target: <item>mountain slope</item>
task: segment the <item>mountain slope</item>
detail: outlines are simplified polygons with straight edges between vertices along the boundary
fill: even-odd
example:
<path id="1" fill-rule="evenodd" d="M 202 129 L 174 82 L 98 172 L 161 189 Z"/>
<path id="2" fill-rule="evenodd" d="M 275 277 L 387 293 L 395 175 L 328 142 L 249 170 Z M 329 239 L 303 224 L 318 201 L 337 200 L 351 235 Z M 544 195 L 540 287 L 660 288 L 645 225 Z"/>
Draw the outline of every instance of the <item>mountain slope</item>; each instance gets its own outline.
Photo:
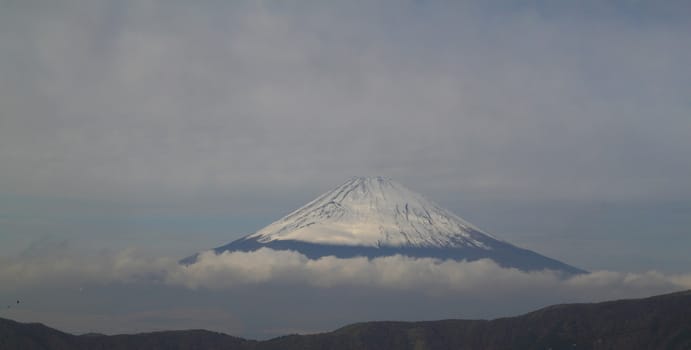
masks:
<path id="1" fill-rule="evenodd" d="M 264 341 L 253 341 L 207 331 L 175 331 L 113 336 L 97 335 L 76 336 L 60 332 L 39 324 L 24 324 L 0 318 L 0 349 L 7 350 L 21 349 L 25 350 L 44 349 L 51 350 L 74 349 L 172 349 L 303 350 L 329 349 L 340 350 L 398 349 L 403 350 L 435 350 L 458 349 L 492 350 L 515 349 L 603 349 L 651 350 L 662 349 L 691 349 L 691 291 L 687 291 L 641 299 L 615 301 L 591 304 L 572 304 L 552 306 L 520 316 L 493 320 L 452 320 L 417 322 L 370 322 L 350 325 L 331 332 L 312 335 L 291 335 Z"/>
<path id="2" fill-rule="evenodd" d="M 548 269 L 576 275 L 585 271 L 526 249 L 520 248 L 486 233 L 459 217 L 391 179 L 383 177 L 354 177 L 279 220 L 254 233 L 213 250 L 217 253 L 228 251 L 253 251 L 263 247 L 278 250 L 291 250 L 299 252 L 312 259 L 328 256 L 347 258 L 361 256 L 370 258 L 399 254 L 414 257 L 427 257 L 441 259 L 466 260 L 491 259 L 502 266 L 529 271 Z M 197 254 L 180 261 L 184 264 L 192 264 L 197 260 Z"/>

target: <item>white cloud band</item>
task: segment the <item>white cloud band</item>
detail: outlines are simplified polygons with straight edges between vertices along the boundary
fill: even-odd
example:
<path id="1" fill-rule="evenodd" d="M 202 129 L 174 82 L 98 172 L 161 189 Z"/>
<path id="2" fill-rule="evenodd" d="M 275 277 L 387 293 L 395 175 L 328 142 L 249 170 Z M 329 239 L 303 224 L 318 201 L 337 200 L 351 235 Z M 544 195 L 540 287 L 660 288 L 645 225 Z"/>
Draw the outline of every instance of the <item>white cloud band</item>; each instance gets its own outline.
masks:
<path id="1" fill-rule="evenodd" d="M 670 275 L 654 271 L 639 273 L 601 271 L 565 278 L 553 271 L 528 272 L 504 268 L 487 259 L 470 262 L 407 257 L 399 255 L 372 259 L 361 257 L 344 259 L 333 257 L 324 257 L 313 261 L 294 251 L 279 251 L 263 248 L 253 252 L 202 253 L 195 264 L 184 266 L 169 258 L 145 258 L 130 250 L 98 257 L 80 258 L 69 256 L 47 258 L 8 259 L 0 265 L 0 285 L 5 289 L 75 283 L 128 283 L 133 282 L 156 283 L 196 289 L 224 290 L 250 285 L 277 284 L 323 288 L 346 286 L 392 290 L 418 291 L 426 295 L 447 295 L 453 293 L 484 295 L 502 295 L 518 293 L 541 293 L 545 290 L 586 298 L 601 299 L 639 296 L 691 288 L 691 274 Z"/>

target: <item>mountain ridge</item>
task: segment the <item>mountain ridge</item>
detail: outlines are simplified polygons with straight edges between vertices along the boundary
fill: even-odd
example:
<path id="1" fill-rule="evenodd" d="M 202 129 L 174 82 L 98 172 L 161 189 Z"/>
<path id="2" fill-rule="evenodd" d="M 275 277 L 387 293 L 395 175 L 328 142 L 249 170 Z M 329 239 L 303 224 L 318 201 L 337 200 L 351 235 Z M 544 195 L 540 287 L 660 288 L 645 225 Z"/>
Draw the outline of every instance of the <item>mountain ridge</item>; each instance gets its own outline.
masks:
<path id="1" fill-rule="evenodd" d="M 126 335 L 72 335 L 35 323 L 22 323 L 0 318 L 0 348 L 7 350 L 21 349 L 25 350 L 42 349 L 52 350 L 73 349 L 180 349 L 290 350 L 295 349 L 373 350 L 378 349 L 426 350 L 466 349 L 487 350 L 520 349 L 631 349 L 691 349 L 691 290 L 637 299 L 627 299 L 595 303 L 561 304 L 549 306 L 523 315 L 487 320 L 447 320 L 414 322 L 382 321 L 350 324 L 330 332 L 308 335 L 287 335 L 263 341 L 249 340 L 206 330 L 164 331 Z"/>

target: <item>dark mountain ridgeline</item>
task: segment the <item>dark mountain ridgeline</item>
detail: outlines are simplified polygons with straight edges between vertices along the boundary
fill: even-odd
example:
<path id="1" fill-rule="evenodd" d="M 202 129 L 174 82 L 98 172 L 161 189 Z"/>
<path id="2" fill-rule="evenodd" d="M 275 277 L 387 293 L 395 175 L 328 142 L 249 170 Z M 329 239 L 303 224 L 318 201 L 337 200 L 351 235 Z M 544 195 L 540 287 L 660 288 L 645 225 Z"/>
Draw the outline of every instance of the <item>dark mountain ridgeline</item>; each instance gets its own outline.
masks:
<path id="1" fill-rule="evenodd" d="M 77 336 L 61 332 L 39 324 L 26 324 L 0 318 L 0 350 L 21 349 L 98 349 L 102 350 L 121 349 L 178 349 L 299 350 L 323 349 L 344 350 L 394 349 L 427 350 L 458 349 L 492 350 L 507 349 L 628 349 L 691 349 L 691 291 L 687 291 L 642 299 L 615 301 L 591 304 L 572 304 L 551 306 L 521 316 L 491 320 L 451 320 L 416 322 L 372 322 L 353 324 L 331 332 L 312 335 L 289 335 L 265 341 L 247 340 L 219 333 L 200 330 L 157 332 L 131 335 L 110 336 L 95 334 Z"/>

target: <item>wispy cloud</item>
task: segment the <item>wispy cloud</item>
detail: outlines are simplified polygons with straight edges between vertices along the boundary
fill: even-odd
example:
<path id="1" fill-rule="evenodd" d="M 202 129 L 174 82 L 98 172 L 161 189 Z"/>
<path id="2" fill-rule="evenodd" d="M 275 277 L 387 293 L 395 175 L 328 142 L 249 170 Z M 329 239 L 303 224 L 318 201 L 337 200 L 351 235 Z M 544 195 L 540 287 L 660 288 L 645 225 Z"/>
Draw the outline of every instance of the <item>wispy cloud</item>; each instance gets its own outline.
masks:
<path id="1" fill-rule="evenodd" d="M 72 285 L 95 283 L 103 284 L 112 283 L 143 282 L 156 282 L 164 278 L 175 264 L 174 260 L 166 258 L 149 258 L 136 253 L 133 248 L 116 253 L 101 252 L 97 255 L 79 255 L 74 252 L 63 254 L 51 254 L 44 256 L 37 256 L 14 258 L 4 257 L 0 258 L 0 289 L 8 290 L 19 289 L 27 287 L 44 287 Z"/>

